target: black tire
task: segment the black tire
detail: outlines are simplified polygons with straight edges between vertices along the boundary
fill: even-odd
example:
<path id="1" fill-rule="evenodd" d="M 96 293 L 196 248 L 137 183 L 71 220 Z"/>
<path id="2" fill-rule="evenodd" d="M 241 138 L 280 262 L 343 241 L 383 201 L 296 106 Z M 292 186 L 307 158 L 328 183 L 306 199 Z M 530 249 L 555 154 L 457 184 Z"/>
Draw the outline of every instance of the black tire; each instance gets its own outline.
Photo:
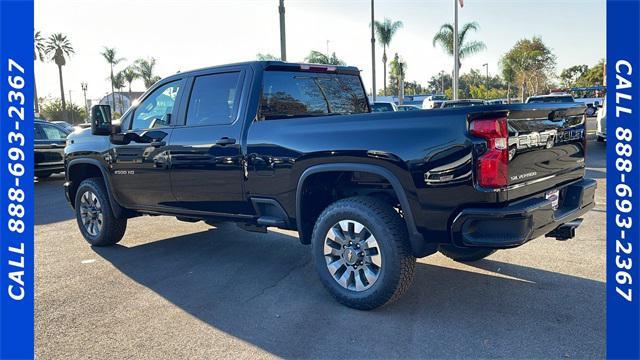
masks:
<path id="1" fill-rule="evenodd" d="M 480 260 L 485 258 L 489 256 L 497 251 L 496 249 L 478 248 L 466 248 L 456 247 L 452 245 L 441 245 L 438 250 L 444 255 L 449 258 L 455 261 L 462 262 L 471 262 Z"/>
<path id="2" fill-rule="evenodd" d="M 602 136 L 597 136 L 596 141 L 599 142 L 604 142 L 605 140 L 606 139 Z"/>
<path id="3" fill-rule="evenodd" d="M 39 179 L 44 179 L 49 177 L 54 173 L 36 173 L 35 176 Z"/>
<path id="4" fill-rule="evenodd" d="M 77 223 L 82 234 L 86 241 L 93 246 L 110 246 L 119 242 L 122 238 L 126 230 L 127 219 L 122 219 L 116 218 L 112 210 L 109 200 L 108 195 L 103 182 L 101 178 L 90 178 L 81 182 L 76 193 L 75 200 L 75 207 Z M 91 234 L 83 223 L 81 212 L 81 200 L 83 195 L 88 192 L 95 194 L 99 202 L 101 208 L 102 220 L 101 227 L 96 234 Z"/>
<path id="5" fill-rule="evenodd" d="M 335 298 L 339 302 L 349 307 L 361 310 L 370 310 L 390 303 L 398 299 L 410 286 L 414 276 L 416 259 L 412 254 L 405 223 L 392 206 L 379 199 L 371 197 L 353 197 L 337 201 L 330 205 L 321 213 L 314 226 L 312 237 L 312 248 L 315 267 L 321 281 L 325 287 Z M 382 266 L 377 269 L 377 280 L 371 283 L 367 289 L 359 291 L 347 289 L 338 283 L 328 269 L 323 250 L 327 234 L 332 227 L 342 220 L 350 220 L 360 222 L 376 238 L 382 261 Z"/>

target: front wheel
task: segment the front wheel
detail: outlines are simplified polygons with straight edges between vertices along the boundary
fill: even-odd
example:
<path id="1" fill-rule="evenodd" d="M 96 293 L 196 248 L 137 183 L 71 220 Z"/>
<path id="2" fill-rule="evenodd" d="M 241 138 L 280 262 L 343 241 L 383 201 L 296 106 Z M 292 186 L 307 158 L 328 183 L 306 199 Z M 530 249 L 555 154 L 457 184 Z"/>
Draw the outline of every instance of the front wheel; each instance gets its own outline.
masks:
<path id="1" fill-rule="evenodd" d="M 116 218 L 113 212 L 109 201 L 108 194 L 102 181 L 100 178 L 90 178 L 81 182 L 76 193 L 75 200 L 75 206 L 77 222 L 81 232 L 86 241 L 93 246 L 107 246 L 114 245 L 122 239 L 126 230 L 127 219 L 122 219 Z"/>
<path id="2" fill-rule="evenodd" d="M 441 245 L 438 250 L 445 256 L 450 258 L 455 261 L 462 262 L 471 262 L 480 260 L 485 258 L 498 251 L 494 249 L 480 248 L 465 248 L 457 247 L 450 245 Z"/>
<path id="3" fill-rule="evenodd" d="M 394 301 L 400 297 L 409 287 L 414 275 L 416 259 L 412 256 L 406 226 L 398 213 L 390 205 L 379 199 L 370 197 L 354 197 L 337 201 L 323 211 L 315 224 L 312 237 L 312 248 L 315 267 L 324 286 L 339 302 L 349 307 L 362 310 L 370 310 Z"/>

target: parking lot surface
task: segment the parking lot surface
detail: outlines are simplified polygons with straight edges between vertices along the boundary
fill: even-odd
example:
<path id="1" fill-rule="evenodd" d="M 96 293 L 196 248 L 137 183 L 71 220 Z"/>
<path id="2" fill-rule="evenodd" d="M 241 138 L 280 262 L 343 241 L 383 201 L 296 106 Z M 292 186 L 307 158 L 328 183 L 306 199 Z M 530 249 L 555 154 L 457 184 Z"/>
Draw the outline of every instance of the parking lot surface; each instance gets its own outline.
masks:
<path id="1" fill-rule="evenodd" d="M 35 314 L 36 356 L 41 359 L 96 358 L 261 358 L 276 357 L 299 358 L 601 358 L 605 357 L 605 145 L 590 140 L 587 161 L 587 176 L 597 179 L 596 208 L 586 215 L 575 239 L 563 242 L 542 237 L 516 249 L 500 251 L 484 260 L 469 264 L 456 263 L 439 254 L 418 260 L 414 285 L 397 303 L 367 313 L 339 305 L 322 287 L 310 262 L 310 247 L 299 244 L 296 233 L 274 230 L 266 234 L 248 233 L 231 224 L 215 228 L 202 223 L 184 223 L 169 217 L 141 217 L 129 220 L 127 233 L 119 245 L 109 248 L 91 248 L 79 234 L 73 212 L 64 199 L 61 176 L 35 182 L 36 289 Z"/>

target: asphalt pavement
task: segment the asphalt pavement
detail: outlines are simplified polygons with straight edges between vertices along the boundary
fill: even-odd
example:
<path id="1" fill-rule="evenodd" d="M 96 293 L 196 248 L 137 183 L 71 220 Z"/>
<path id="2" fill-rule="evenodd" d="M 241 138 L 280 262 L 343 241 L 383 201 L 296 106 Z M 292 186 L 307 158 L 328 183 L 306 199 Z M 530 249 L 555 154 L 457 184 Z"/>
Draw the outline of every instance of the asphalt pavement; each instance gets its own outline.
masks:
<path id="1" fill-rule="evenodd" d="M 296 233 L 274 229 L 267 234 L 248 233 L 231 224 L 215 228 L 202 223 L 184 223 L 169 217 L 141 217 L 129 220 L 127 233 L 119 245 L 109 248 L 92 248 L 82 239 L 71 209 L 64 199 L 61 176 L 35 182 L 36 287 L 35 316 L 36 356 L 42 359 L 130 358 L 135 359 L 186 358 L 325 358 L 329 359 L 392 358 L 605 358 L 605 163 L 604 144 L 589 141 L 587 173 L 598 181 L 596 208 L 586 215 L 575 239 L 562 242 L 542 237 L 516 249 L 500 251 L 474 264 L 458 264 L 438 254 L 419 260 L 413 287 L 396 303 L 367 313 L 339 305 L 322 287 L 310 262 L 310 247 L 299 244 Z"/>

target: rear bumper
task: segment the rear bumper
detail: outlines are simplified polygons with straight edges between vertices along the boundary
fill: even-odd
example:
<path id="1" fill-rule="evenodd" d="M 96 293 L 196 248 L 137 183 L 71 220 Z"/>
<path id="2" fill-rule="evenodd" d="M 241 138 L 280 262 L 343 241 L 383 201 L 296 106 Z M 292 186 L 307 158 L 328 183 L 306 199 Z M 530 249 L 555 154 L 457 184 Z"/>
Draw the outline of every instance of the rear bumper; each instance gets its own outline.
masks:
<path id="1" fill-rule="evenodd" d="M 460 212 L 454 220 L 451 229 L 451 235 L 453 243 L 459 246 L 474 246 L 496 248 L 509 248 L 521 245 L 528 241 L 550 232 L 562 225 L 577 219 L 595 206 L 594 197 L 596 186 L 595 180 L 589 179 L 583 179 L 560 188 L 560 197 L 558 209 L 554 209 L 550 200 L 545 199 L 544 194 L 518 201 L 501 208 L 469 208 Z"/>

